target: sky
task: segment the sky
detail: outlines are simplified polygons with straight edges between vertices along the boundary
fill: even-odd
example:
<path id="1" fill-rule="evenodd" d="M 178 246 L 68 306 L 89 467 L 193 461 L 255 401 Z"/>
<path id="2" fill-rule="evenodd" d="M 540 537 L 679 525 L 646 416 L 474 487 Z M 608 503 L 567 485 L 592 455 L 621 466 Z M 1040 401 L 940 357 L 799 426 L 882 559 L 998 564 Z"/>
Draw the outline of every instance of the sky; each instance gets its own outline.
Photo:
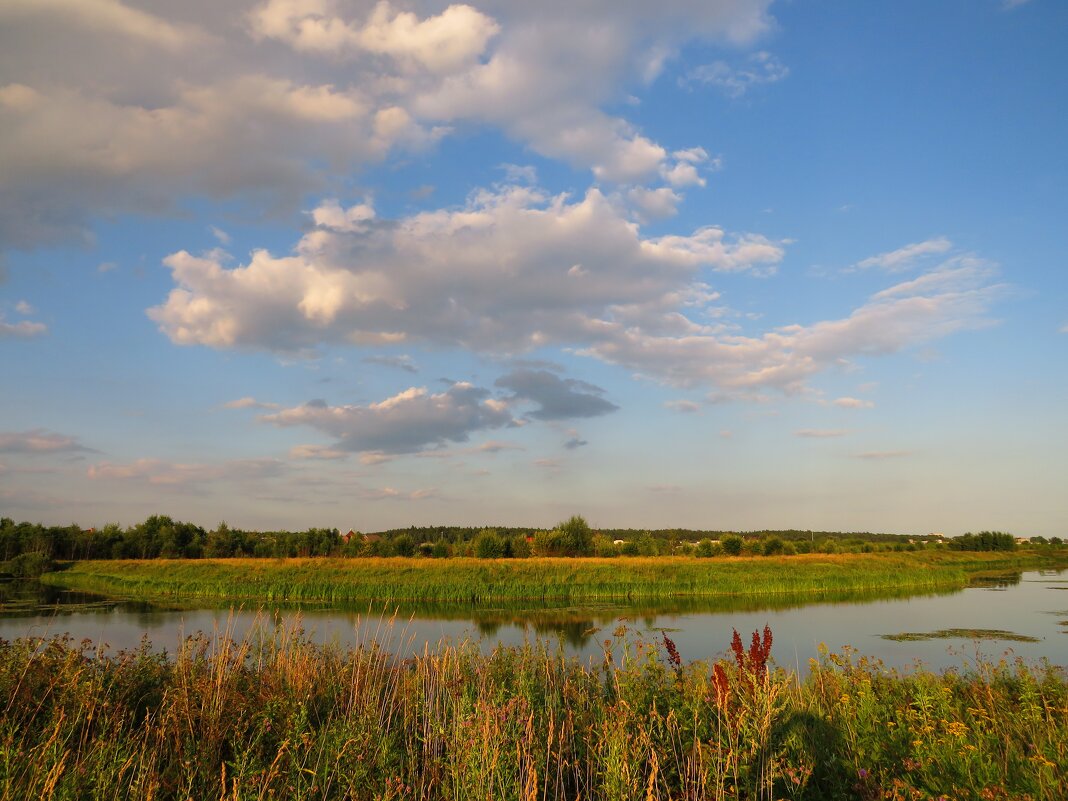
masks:
<path id="1" fill-rule="evenodd" d="M 211 527 L 376 529 L 433 524 L 548 526 L 577 513 L 596 527 L 825 530 L 955 534 L 992 528 L 1026 536 L 1068 535 L 1068 288 L 1063 241 L 1068 210 L 1068 4 L 1051 0 L 904 0 L 897 2 L 718 0 L 448 3 L 340 0 L 0 0 L 0 515 L 39 522 L 130 525 L 158 512 Z"/>

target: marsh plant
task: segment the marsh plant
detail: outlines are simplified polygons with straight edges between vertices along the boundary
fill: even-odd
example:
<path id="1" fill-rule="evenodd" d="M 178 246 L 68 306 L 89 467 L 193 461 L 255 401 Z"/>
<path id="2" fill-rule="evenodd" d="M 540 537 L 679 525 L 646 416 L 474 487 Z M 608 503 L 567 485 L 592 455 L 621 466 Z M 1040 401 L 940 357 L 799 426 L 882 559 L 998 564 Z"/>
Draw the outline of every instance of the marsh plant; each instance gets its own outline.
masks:
<path id="1" fill-rule="evenodd" d="M 723 660 L 688 663 L 668 636 L 645 641 L 621 622 L 598 660 L 584 663 L 541 641 L 484 654 L 474 641 L 413 651 L 401 627 L 386 625 L 351 650 L 316 646 L 299 629 L 265 626 L 237 642 L 225 632 L 191 637 L 173 655 L 142 648 L 117 654 L 66 639 L 0 642 L 0 799 L 612 799 L 1063 799 L 1063 776 L 1068 768 L 1068 681 L 1058 668 L 1019 662 L 977 663 L 965 673 L 902 675 L 852 653 L 822 653 L 803 682 L 773 663 L 771 630 L 753 634 L 748 648 L 737 632 Z"/>

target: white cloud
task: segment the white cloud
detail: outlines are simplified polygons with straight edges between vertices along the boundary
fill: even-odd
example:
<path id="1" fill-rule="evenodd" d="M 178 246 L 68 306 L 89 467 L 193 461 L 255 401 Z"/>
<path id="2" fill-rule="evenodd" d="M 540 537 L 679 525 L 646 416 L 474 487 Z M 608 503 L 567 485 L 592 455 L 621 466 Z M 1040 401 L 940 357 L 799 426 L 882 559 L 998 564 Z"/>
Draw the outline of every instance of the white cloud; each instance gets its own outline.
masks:
<path id="1" fill-rule="evenodd" d="M 182 250 L 164 259 L 179 287 L 148 314 L 175 343 L 297 351 L 325 342 L 377 344 L 424 341 L 440 346 L 461 346 L 489 353 L 521 352 L 545 345 L 585 341 L 604 323 L 616 318 L 668 330 L 692 329 L 674 310 L 681 305 L 708 301 L 715 297 L 692 283 L 700 270 L 770 272 L 783 255 L 782 246 L 757 235 L 730 236 L 720 229 L 708 226 L 689 235 L 642 238 L 638 228 L 597 188 L 575 201 L 564 195 L 550 197 L 531 187 L 512 186 L 476 193 L 463 208 L 422 212 L 397 221 L 372 220 L 365 230 L 351 231 L 343 212 L 319 216 L 320 225 L 301 239 L 292 255 L 279 258 L 257 250 L 246 265 L 228 269 L 218 253 L 196 257 Z"/>
<path id="2" fill-rule="evenodd" d="M 210 464 L 170 462 L 153 458 L 143 458 L 127 463 L 103 462 L 89 466 L 87 473 L 88 478 L 98 480 L 116 480 L 142 482 L 157 487 L 172 487 L 181 488 L 215 483 L 222 481 L 254 482 L 279 476 L 286 471 L 285 463 L 275 459 L 256 459 L 232 460 Z"/>
<path id="3" fill-rule="evenodd" d="M 22 432 L 0 432 L 0 453 L 42 454 L 76 452 L 88 452 L 92 450 L 80 444 L 76 437 L 49 431 L 39 428 Z"/>
<path id="4" fill-rule="evenodd" d="M 704 183 L 695 163 L 673 155 L 627 120 L 604 112 L 636 81 L 651 79 L 684 44 L 694 41 L 749 43 L 770 29 L 769 0 L 679 0 L 653 5 L 592 0 L 581 4 L 486 2 L 478 5 L 430 3 L 417 10 L 383 1 L 369 8 L 332 0 L 269 0 L 240 15 L 227 3 L 196 5 L 199 29 L 176 20 L 189 15 L 182 4 L 159 4 L 153 14 L 115 0 L 8 0 L 0 6 L 6 37 L 0 56 L 0 131 L 0 162 L 10 166 L 0 178 L 0 242 L 26 247 L 89 237 L 88 224 L 98 214 L 171 212 L 188 195 L 250 199 L 272 210 L 290 208 L 310 191 L 323 191 L 331 179 L 400 150 L 425 148 L 457 126 L 490 126 L 540 154 L 591 171 L 598 180 L 633 184 L 662 175 L 674 187 Z"/>
<path id="5" fill-rule="evenodd" d="M 250 12 L 249 18 L 254 36 L 284 41 L 298 51 L 344 56 L 371 54 L 388 57 L 405 71 L 453 72 L 471 66 L 483 54 L 490 39 L 500 32 L 500 26 L 492 19 L 469 5 L 451 5 L 439 14 L 420 19 L 414 13 L 395 10 L 388 0 L 379 1 L 362 24 L 349 22 L 332 13 L 335 4 L 327 0 L 269 0 Z"/>
<path id="6" fill-rule="evenodd" d="M 873 408 L 876 404 L 872 401 L 845 396 L 836 399 L 832 401 L 833 405 L 841 408 L 852 409 L 860 409 Z"/>
<path id="7" fill-rule="evenodd" d="M 26 320 L 15 323 L 6 322 L 2 316 L 0 316 L 0 340 L 7 339 L 28 339 L 43 335 L 47 333 L 48 329 L 45 324 Z"/>
<path id="8" fill-rule="evenodd" d="M 182 50 L 194 44 L 204 43 L 207 39 L 206 34 L 191 26 L 173 24 L 159 17 L 123 4 L 117 0 L 5 0 L 0 5 L 0 20 L 8 24 L 27 20 L 44 22 L 51 26 L 73 26 L 96 34 L 115 35 L 141 41 L 146 44 L 171 50 Z"/>
<path id="9" fill-rule="evenodd" d="M 209 229 L 214 237 L 224 246 L 230 244 L 231 240 L 231 236 L 224 230 L 216 226 L 209 226 Z"/>
<path id="10" fill-rule="evenodd" d="M 890 272 L 899 272 L 910 268 L 926 256 L 945 253 L 952 248 L 952 242 L 943 236 L 910 244 L 896 250 L 886 252 L 861 260 L 847 269 L 850 271 L 868 269 L 874 267 Z"/>
<path id="11" fill-rule="evenodd" d="M 225 409 L 279 409 L 278 404 L 259 401 L 252 397 L 248 396 L 226 402 L 221 407 Z"/>
<path id="12" fill-rule="evenodd" d="M 639 221 L 645 222 L 667 218 L 676 214 L 678 205 L 684 197 L 667 186 L 654 189 L 643 187 L 633 187 L 626 192 L 626 199 L 637 209 Z"/>
<path id="13" fill-rule="evenodd" d="M 663 404 L 665 408 L 682 413 L 692 414 L 697 413 L 701 410 L 701 405 L 691 400 L 678 399 L 667 401 Z"/>
<path id="14" fill-rule="evenodd" d="M 879 292 L 845 318 L 781 327 L 757 337 L 729 335 L 695 327 L 690 333 L 667 336 L 603 320 L 591 325 L 591 344 L 580 352 L 679 386 L 709 383 L 725 388 L 728 396 L 762 387 L 776 387 L 789 392 L 799 391 L 809 377 L 839 364 L 843 358 L 860 355 L 886 355 L 957 332 L 988 326 L 987 310 L 1004 292 L 1004 287 L 988 284 L 988 268 L 950 267 Z"/>
<path id="15" fill-rule="evenodd" d="M 334 437 L 336 442 L 331 448 L 340 451 L 390 454 L 413 453 L 452 442 L 466 442 L 475 431 L 497 428 L 507 425 L 512 419 L 506 408 L 490 397 L 487 391 L 465 383 L 457 383 L 443 393 L 430 394 L 423 388 L 411 388 L 383 401 L 366 405 L 329 406 L 320 400 L 261 417 L 262 421 L 281 427 L 308 426 Z"/>
<path id="16" fill-rule="evenodd" d="M 846 435 L 849 431 L 842 429 L 802 429 L 794 431 L 794 435 L 801 438 L 814 438 L 818 439 L 829 438 L 838 438 Z"/>
<path id="17" fill-rule="evenodd" d="M 328 447 L 311 444 L 306 445 L 297 445 L 290 449 L 289 457 L 300 460 L 339 460 L 347 458 L 352 454 L 348 452 Z"/>
<path id="18" fill-rule="evenodd" d="M 742 66 L 732 66 L 723 61 L 716 61 L 709 64 L 700 66 L 688 72 L 685 81 L 691 83 L 697 83 L 714 86 L 733 98 L 740 98 L 756 85 L 775 83 L 789 76 L 790 70 L 775 56 L 765 51 L 759 51 L 750 55 Z"/>
<path id="19" fill-rule="evenodd" d="M 35 310 L 31 304 L 24 300 L 21 300 L 15 304 L 15 311 L 21 315 L 27 316 L 34 314 Z"/>
<path id="20" fill-rule="evenodd" d="M 474 450 L 480 453 L 484 453 L 495 454 L 504 451 L 523 451 L 527 449 L 518 444 L 505 441 L 495 440 L 489 440 L 477 446 Z"/>

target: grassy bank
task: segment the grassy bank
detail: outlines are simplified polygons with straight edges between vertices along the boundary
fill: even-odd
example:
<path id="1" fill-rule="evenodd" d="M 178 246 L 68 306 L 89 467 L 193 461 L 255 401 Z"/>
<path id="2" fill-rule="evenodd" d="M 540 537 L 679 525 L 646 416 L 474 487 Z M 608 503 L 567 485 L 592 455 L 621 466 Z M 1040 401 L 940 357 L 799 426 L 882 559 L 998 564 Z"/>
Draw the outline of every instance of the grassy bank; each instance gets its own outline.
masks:
<path id="1" fill-rule="evenodd" d="M 1068 681 L 1060 669 L 1016 663 L 979 664 L 968 674 L 899 674 L 851 654 L 824 655 L 805 681 L 765 665 L 767 635 L 714 664 L 686 663 L 666 641 L 640 643 L 622 629 L 606 642 L 603 665 L 585 665 L 538 646 L 498 650 L 485 657 L 474 646 L 444 647 L 399 659 L 390 655 L 397 642 L 342 651 L 314 646 L 293 632 L 269 630 L 243 641 L 193 639 L 169 659 L 144 649 L 112 657 L 86 652 L 69 641 L 0 643 L 0 799 L 188 799 L 589 799 L 822 799 L 1063 799 L 1063 778 L 1068 770 Z"/>
<path id="2" fill-rule="evenodd" d="M 973 573 L 1039 564 L 1039 558 L 1025 554 L 920 552 L 900 553 L 709 559 L 672 558 L 596 559 L 442 560 L 420 559 L 289 559 L 167 560 L 76 562 L 66 570 L 44 576 L 42 581 L 70 588 L 138 598 L 287 601 L 292 602 L 432 602 L 649 600 L 684 597 L 796 595 L 895 588 L 932 589 L 965 585 Z"/>

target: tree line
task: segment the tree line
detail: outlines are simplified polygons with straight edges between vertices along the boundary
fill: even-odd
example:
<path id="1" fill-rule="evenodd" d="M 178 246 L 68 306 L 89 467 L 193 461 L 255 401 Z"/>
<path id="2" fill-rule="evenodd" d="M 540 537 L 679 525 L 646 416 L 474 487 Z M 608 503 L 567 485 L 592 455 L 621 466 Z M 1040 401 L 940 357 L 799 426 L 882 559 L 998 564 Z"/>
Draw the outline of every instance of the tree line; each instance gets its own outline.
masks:
<path id="1" fill-rule="evenodd" d="M 723 555 L 789 555 L 797 553 L 873 552 L 879 550 L 912 550 L 943 545 L 937 534 L 910 538 L 899 535 L 791 530 L 736 532 L 683 529 L 642 530 L 634 529 L 592 529 L 581 516 L 574 516 L 550 529 L 507 527 L 416 526 L 373 533 L 341 532 L 335 528 L 312 528 L 302 531 L 258 531 L 233 528 L 223 522 L 211 530 L 164 515 L 153 515 L 140 523 L 124 528 L 116 524 L 83 530 L 79 525 L 49 526 L 0 518 L 0 571 L 16 575 L 36 575 L 51 569 L 56 561 L 106 559 L 354 557 L 429 557 L 524 558 L 532 556 L 638 556 L 689 555 L 701 558 Z M 1015 549 L 1015 537 L 1008 533 L 985 531 L 945 540 L 945 547 L 955 550 L 990 551 Z M 1061 539 L 1035 537 L 1033 544 L 1059 546 Z"/>

